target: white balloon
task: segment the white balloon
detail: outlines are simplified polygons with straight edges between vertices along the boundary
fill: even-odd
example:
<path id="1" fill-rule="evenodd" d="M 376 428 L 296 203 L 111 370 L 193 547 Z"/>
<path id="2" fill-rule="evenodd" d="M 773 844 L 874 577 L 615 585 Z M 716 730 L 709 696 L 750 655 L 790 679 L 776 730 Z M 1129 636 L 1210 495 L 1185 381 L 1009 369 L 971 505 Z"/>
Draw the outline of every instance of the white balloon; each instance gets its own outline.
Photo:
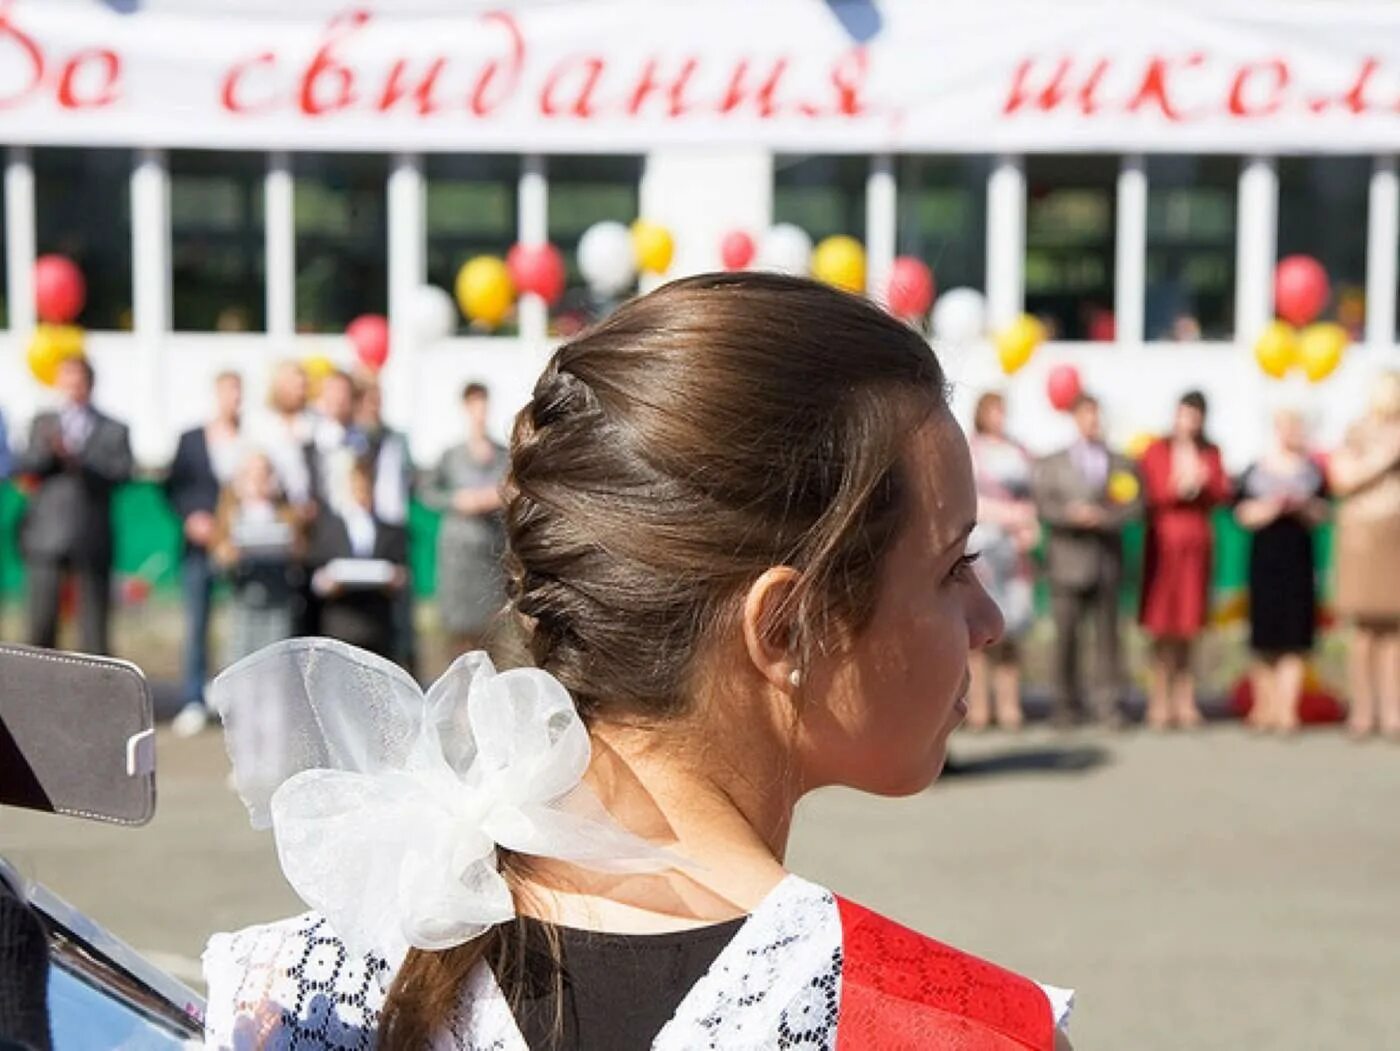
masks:
<path id="1" fill-rule="evenodd" d="M 455 332 L 458 320 L 457 307 L 449 293 L 435 285 L 424 285 L 414 290 L 409 307 L 412 330 L 416 339 L 425 344 L 445 339 Z"/>
<path id="2" fill-rule="evenodd" d="M 805 276 L 809 274 L 813 249 L 812 241 L 809 235 L 795 224 L 779 223 L 767 230 L 762 236 L 757 254 L 756 267 L 796 276 Z"/>
<path id="3" fill-rule="evenodd" d="M 934 338 L 951 343 L 967 343 L 983 337 L 986 329 L 986 306 L 985 297 L 975 289 L 963 287 L 948 290 L 937 297 L 931 313 L 931 326 Z"/>
<path id="4" fill-rule="evenodd" d="M 618 222 L 601 221 L 588 228 L 579 242 L 577 258 L 580 271 L 592 290 L 601 296 L 614 297 L 628 291 L 636 281 L 636 265 L 631 235 L 627 227 Z"/>

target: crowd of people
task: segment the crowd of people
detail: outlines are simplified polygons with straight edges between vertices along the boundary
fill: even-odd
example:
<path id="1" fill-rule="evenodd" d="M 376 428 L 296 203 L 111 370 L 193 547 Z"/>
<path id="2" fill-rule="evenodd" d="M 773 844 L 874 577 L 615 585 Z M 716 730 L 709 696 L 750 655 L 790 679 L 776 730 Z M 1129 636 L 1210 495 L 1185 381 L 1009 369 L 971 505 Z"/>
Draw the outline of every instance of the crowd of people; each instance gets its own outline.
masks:
<path id="1" fill-rule="evenodd" d="M 338 638 L 414 669 L 417 660 L 408 536 L 408 512 L 414 495 L 443 515 L 437 551 L 439 617 L 456 653 L 475 647 L 504 602 L 499 488 L 506 472 L 506 451 L 487 436 L 488 390 L 473 382 L 461 393 L 466 435 L 421 482 L 415 474 L 406 436 L 383 423 L 381 390 L 375 375 L 335 371 L 320 380 L 313 399 L 308 375 L 298 363 L 283 362 L 272 375 L 265 414 L 248 419 L 240 374 L 223 371 L 214 380 L 214 410 L 208 421 L 181 434 L 163 488 L 182 528 L 180 568 L 186 624 L 177 733 L 195 733 L 206 724 L 205 689 L 211 677 L 210 618 L 216 580 L 227 583 L 229 618 L 219 664 L 230 664 L 270 643 L 296 635 L 317 634 Z M 79 646 L 84 652 L 108 653 L 113 543 L 112 493 L 134 473 L 127 427 L 92 406 L 94 375 L 90 362 L 75 358 L 59 367 L 60 408 L 37 415 L 11 469 L 30 494 L 19 538 L 28 580 L 28 642 L 52 648 L 58 637 L 61 581 L 66 574 L 75 581 Z"/>
<path id="2" fill-rule="evenodd" d="M 1251 724 L 1259 729 L 1289 733 L 1298 727 L 1306 657 L 1314 646 L 1319 609 L 1317 527 L 1335 518 L 1333 610 L 1350 624 L 1348 693 L 1350 733 L 1361 738 L 1377 732 L 1400 740 L 1400 373 L 1389 372 L 1375 383 L 1367 413 L 1352 426 L 1343 445 L 1325 457 L 1309 446 L 1304 417 L 1292 408 L 1278 411 L 1269 449 L 1236 479 L 1227 476 L 1219 449 L 1206 438 L 1207 403 L 1198 390 L 1181 396 L 1170 432 L 1151 443 L 1136 462 L 1111 449 L 1104 440 L 1098 401 L 1084 393 L 1071 408 L 1077 438 L 1064 450 L 1035 461 L 1008 433 L 1005 402 L 999 393 L 985 393 L 976 406 L 970 442 L 979 493 L 979 573 L 1003 610 L 1007 626 L 1000 642 L 973 656 L 968 726 L 1016 729 L 1022 722 L 1018 644 L 1033 625 L 1036 554 L 1041 551 L 1053 626 L 1054 719 L 1063 726 L 1091 720 L 1124 724 L 1126 686 L 1120 651 L 1120 600 L 1125 579 L 1123 531 L 1136 518 L 1146 525 L 1138 622 L 1151 642 L 1145 723 L 1154 729 L 1193 728 L 1202 723 L 1193 669 L 1196 644 L 1210 622 L 1214 535 L 1213 512 L 1226 507 L 1250 537 L 1248 586 Z M 1090 667 L 1085 670 L 1081 636 L 1086 625 L 1093 631 Z"/>
<path id="3" fill-rule="evenodd" d="M 1146 524 L 1139 621 L 1151 643 L 1145 723 L 1156 730 L 1201 724 L 1193 669 L 1196 643 L 1210 622 L 1214 511 L 1227 507 L 1251 538 L 1248 583 L 1253 726 L 1285 732 L 1296 728 L 1307 655 L 1314 645 L 1319 602 L 1315 529 L 1335 517 L 1335 610 L 1351 622 L 1348 695 L 1352 734 L 1400 736 L 1400 373 L 1387 373 L 1375 384 L 1369 410 L 1328 458 L 1309 448 L 1303 416 L 1289 409 L 1276 414 L 1271 447 L 1236 479 L 1227 476 L 1220 452 L 1206 437 L 1207 401 L 1193 390 L 1180 398 L 1171 430 L 1133 460 L 1106 444 L 1098 400 L 1083 393 L 1070 410 L 1077 437 L 1066 449 L 1036 460 L 1009 434 L 1005 399 L 995 391 L 977 403 L 969 440 L 979 495 L 978 572 L 1003 611 L 1006 627 L 1000 642 L 972 655 L 968 726 L 1022 726 L 1020 644 L 1035 622 L 1035 575 L 1043 571 L 1053 626 L 1054 721 L 1126 723 L 1120 606 L 1126 575 L 1122 532 L 1135 519 Z M 302 366 L 284 361 L 272 375 L 265 414 L 246 419 L 242 378 L 231 370 L 216 376 L 212 417 L 180 436 L 164 489 L 183 529 L 181 569 L 186 621 L 178 732 L 196 732 L 207 720 L 203 694 L 211 673 L 209 618 L 215 581 L 228 582 L 229 620 L 220 663 L 226 665 L 272 642 L 302 633 L 337 637 L 414 669 L 417 659 L 407 524 L 413 499 L 441 514 L 435 580 L 439 620 L 454 653 L 477 647 L 504 601 L 501 493 L 508 455 L 487 433 L 488 391 L 475 382 L 463 390 L 464 436 L 428 473 L 415 473 L 406 436 L 385 424 L 377 377 L 337 371 L 321 379 L 314 397 Z M 9 470 L 26 478 L 31 495 L 19 538 L 27 572 L 29 642 L 50 647 L 57 642 L 61 579 L 74 578 L 80 649 L 107 653 L 111 595 L 112 494 L 134 471 L 127 428 L 92 406 L 93 368 L 76 358 L 58 370 L 59 409 L 37 415 Z"/>

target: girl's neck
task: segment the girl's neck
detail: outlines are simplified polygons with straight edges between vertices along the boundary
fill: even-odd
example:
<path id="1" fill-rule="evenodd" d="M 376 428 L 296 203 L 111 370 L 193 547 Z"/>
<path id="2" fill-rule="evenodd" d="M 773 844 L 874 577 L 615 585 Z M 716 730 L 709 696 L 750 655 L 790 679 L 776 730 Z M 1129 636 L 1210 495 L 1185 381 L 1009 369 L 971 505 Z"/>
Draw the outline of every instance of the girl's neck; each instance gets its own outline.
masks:
<path id="1" fill-rule="evenodd" d="M 724 761 L 728 752 L 718 745 L 691 764 L 665 738 L 696 740 L 689 734 L 664 734 L 655 730 L 596 725 L 593 730 L 594 754 L 586 780 L 614 820 L 655 845 L 687 860 L 686 866 L 646 874 L 606 874 L 552 862 L 534 863 L 527 885 L 545 917 L 568 926 L 639 933 L 678 929 L 721 922 L 751 911 L 786 874 L 782 864 L 796 794 L 746 775 L 736 763 Z"/>

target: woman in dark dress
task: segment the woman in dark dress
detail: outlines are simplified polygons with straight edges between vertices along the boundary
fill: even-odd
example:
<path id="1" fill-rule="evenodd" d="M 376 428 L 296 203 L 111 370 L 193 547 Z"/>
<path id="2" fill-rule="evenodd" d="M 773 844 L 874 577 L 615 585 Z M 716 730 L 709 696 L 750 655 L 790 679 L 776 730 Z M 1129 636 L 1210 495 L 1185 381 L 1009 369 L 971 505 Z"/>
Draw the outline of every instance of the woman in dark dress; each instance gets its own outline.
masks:
<path id="1" fill-rule="evenodd" d="M 1308 454 L 1303 420 L 1296 411 L 1282 410 L 1276 415 L 1274 447 L 1244 473 L 1240 482 L 1236 518 L 1252 535 L 1249 568 L 1250 643 L 1255 659 L 1251 674 L 1254 702 L 1249 721 L 1257 729 L 1291 732 L 1298 726 L 1298 702 L 1304 679 L 1304 660 L 1314 643 L 1317 604 L 1315 547 L 1312 532 L 1329 514 L 1324 473 Z"/>

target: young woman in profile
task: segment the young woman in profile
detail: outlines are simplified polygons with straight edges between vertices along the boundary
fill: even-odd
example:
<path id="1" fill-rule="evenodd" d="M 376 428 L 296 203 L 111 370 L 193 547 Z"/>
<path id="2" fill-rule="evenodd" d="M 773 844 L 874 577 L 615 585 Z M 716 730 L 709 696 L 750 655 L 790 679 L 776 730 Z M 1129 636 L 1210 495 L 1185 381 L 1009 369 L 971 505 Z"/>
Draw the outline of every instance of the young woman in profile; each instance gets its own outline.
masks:
<path id="1" fill-rule="evenodd" d="M 462 657 L 424 697 L 408 677 L 371 656 L 321 640 L 292 640 L 229 669 L 212 692 L 232 734 L 240 719 L 275 717 L 285 729 L 285 755 L 230 753 L 254 822 L 273 826 L 284 870 L 312 913 L 214 939 L 207 954 L 210 1046 L 663 1049 L 724 1048 L 1064 1049 L 1068 997 L 915 933 L 785 871 L 783 860 L 796 802 L 814 788 L 839 784 L 894 797 L 924 790 L 941 772 L 949 736 L 964 716 L 969 654 L 997 641 L 1003 620 L 975 577 L 967 544 L 978 504 L 966 443 L 944 402 L 944 373 L 922 337 L 867 302 L 801 279 L 744 273 L 684 279 L 631 302 L 556 353 L 516 421 L 506 493 L 511 610 L 525 634 L 533 667 L 496 673 L 483 654 Z"/>

